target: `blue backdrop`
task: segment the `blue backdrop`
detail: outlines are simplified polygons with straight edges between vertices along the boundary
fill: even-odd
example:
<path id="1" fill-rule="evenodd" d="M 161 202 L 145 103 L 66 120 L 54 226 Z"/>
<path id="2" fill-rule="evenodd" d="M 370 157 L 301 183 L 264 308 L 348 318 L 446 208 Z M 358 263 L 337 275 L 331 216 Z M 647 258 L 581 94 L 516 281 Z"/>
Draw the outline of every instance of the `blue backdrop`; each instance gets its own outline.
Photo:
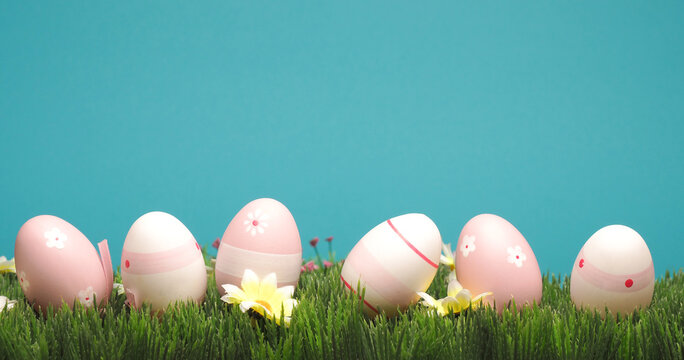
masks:
<path id="1" fill-rule="evenodd" d="M 177 216 L 204 245 L 221 235 L 236 212 L 253 198 L 274 197 L 289 206 L 299 226 L 307 258 L 314 255 L 306 239 L 333 236 L 336 251 L 343 257 L 369 229 L 387 218 L 409 212 L 424 212 L 437 223 L 445 241 L 455 243 L 464 223 L 483 211 L 498 214 L 509 220 L 528 238 L 543 271 L 570 273 L 575 256 L 588 237 L 602 226 L 618 223 L 634 227 L 646 240 L 653 255 L 657 274 L 682 267 L 682 215 L 684 211 L 684 42 L 683 1 L 640 4 L 532 1 L 498 6 L 409 2 L 321 4 L 315 1 L 282 4 L 247 2 L 163 2 L 43 3 L 4 1 L 0 7 L 0 254 L 12 256 L 16 232 L 30 216 L 53 213 L 77 226 L 92 242 L 109 238 L 114 263 L 118 265 L 124 237 L 133 221 L 147 211 L 162 210 Z"/>

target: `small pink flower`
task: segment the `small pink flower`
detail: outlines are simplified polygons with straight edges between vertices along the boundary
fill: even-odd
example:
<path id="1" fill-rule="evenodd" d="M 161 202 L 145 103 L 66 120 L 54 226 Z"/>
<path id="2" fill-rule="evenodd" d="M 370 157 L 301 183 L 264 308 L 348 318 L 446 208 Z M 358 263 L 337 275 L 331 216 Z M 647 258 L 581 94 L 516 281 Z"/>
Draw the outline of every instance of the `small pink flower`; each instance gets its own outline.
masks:
<path id="1" fill-rule="evenodd" d="M 327 238 L 326 239 L 327 242 L 331 242 L 333 239 L 333 237 L 331 236 Z"/>
<path id="2" fill-rule="evenodd" d="M 212 243 L 212 247 L 216 248 L 217 249 L 219 248 L 221 241 L 221 239 L 220 238 L 216 238 L 216 240 Z"/>
<path id="3" fill-rule="evenodd" d="M 309 261 L 301 267 L 301 271 L 304 272 L 311 272 L 315 270 L 319 269 L 319 266 L 314 263 L 316 262 L 312 261 Z"/>
<path id="4" fill-rule="evenodd" d="M 314 237 L 311 241 L 310 239 L 310 244 L 312 247 L 316 247 L 319 241 L 319 238 L 318 237 Z"/>
<path id="5" fill-rule="evenodd" d="M 333 266 L 333 263 L 329 261 L 325 260 L 324 259 L 323 264 L 325 268 L 329 268 L 329 267 Z"/>

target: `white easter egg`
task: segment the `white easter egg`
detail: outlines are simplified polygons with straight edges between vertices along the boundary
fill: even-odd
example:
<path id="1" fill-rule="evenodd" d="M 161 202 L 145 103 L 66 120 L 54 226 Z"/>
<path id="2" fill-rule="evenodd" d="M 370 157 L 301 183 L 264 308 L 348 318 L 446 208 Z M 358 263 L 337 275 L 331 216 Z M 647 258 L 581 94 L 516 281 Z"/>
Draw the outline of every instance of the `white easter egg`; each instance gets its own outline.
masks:
<path id="1" fill-rule="evenodd" d="M 130 229 L 126 237 L 122 253 L 121 266 L 122 280 L 130 305 L 139 308 L 143 303 L 150 303 L 152 311 L 162 310 L 172 303 L 186 300 L 201 302 L 206 292 L 207 280 L 205 265 L 200 246 L 185 225 L 172 215 L 162 212 L 150 212 L 137 219 Z"/>
<path id="2" fill-rule="evenodd" d="M 398 309 L 403 309 L 420 299 L 417 293 L 426 291 L 437 272 L 441 250 L 441 236 L 437 227 L 432 220 L 422 214 L 406 214 L 386 221 L 373 228 L 355 245 L 345 260 L 341 274 L 341 279 L 345 287 L 355 293 L 360 289 L 365 289 L 364 301 L 366 314 L 374 316 L 383 311 L 389 316 L 395 315 Z"/>
<path id="3" fill-rule="evenodd" d="M 627 226 L 619 225 L 611 225 L 600 229 L 589 238 L 580 251 L 576 259 L 571 276 L 570 292 L 571 297 L 577 308 L 597 309 L 603 316 L 606 307 L 613 313 L 628 313 L 640 307 L 646 307 L 650 305 L 653 294 L 655 278 L 653 261 L 648 247 L 642 237 L 635 231 Z"/>

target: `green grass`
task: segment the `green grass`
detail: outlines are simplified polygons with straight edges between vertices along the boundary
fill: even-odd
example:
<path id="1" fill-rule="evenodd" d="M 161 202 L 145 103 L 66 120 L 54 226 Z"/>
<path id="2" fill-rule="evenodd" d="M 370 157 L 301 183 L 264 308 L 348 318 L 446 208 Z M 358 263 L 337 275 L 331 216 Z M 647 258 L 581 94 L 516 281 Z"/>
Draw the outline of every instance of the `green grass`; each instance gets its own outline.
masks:
<path id="1" fill-rule="evenodd" d="M 652 307 L 617 319 L 603 319 L 596 313 L 576 310 L 569 297 L 569 278 L 551 275 L 544 277 L 543 301 L 539 306 L 497 315 L 489 307 L 443 318 L 432 316 L 421 306 L 414 306 L 396 318 L 379 317 L 372 321 L 362 314 L 359 300 L 345 291 L 339 281 L 340 265 L 328 269 L 303 274 L 294 296 L 300 300 L 289 328 L 280 327 L 265 319 L 254 320 L 247 314 L 222 302 L 211 277 L 205 302 L 201 305 L 181 304 L 170 309 L 160 317 L 150 316 L 149 309 L 131 310 L 124 305 L 124 297 L 111 294 L 109 306 L 100 311 L 78 307 L 73 311 L 64 307 L 45 316 L 37 315 L 25 301 L 14 274 L 0 275 L 0 294 L 20 301 L 14 309 L 0 313 L 0 358 L 95 358 L 118 359 L 145 358 L 360 358 L 366 359 L 425 358 L 469 358 L 504 359 L 555 358 L 588 359 L 630 358 L 684 359 L 684 274 L 681 269 L 673 275 L 669 273 L 657 280 Z M 446 270 L 441 268 L 428 293 L 442 297 L 446 295 Z"/>

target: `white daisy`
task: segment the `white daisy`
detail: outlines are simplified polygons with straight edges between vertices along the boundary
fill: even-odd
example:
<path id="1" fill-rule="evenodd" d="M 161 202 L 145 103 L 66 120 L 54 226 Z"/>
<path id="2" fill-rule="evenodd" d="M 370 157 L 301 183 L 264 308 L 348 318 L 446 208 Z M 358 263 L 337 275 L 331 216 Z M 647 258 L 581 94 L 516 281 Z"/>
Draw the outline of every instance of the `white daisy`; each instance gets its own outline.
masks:
<path id="1" fill-rule="evenodd" d="M 522 252 L 522 250 L 520 246 L 516 245 L 515 247 L 508 247 L 507 250 L 508 254 L 509 254 L 507 258 L 508 263 L 510 263 L 514 264 L 518 267 L 522 267 L 523 263 L 526 259 L 526 255 Z"/>
<path id="2" fill-rule="evenodd" d="M 472 252 L 476 250 L 476 247 L 474 243 L 476 239 L 475 236 L 469 235 L 464 236 L 464 237 L 460 247 L 460 251 L 461 251 L 464 257 L 466 257 Z"/>
<path id="3" fill-rule="evenodd" d="M 442 255 L 440 255 L 440 263 L 448 266 L 451 271 L 454 271 L 455 267 L 454 254 L 451 250 L 451 244 L 446 244 L 442 243 Z"/>
<path id="4" fill-rule="evenodd" d="M 262 234 L 264 233 L 264 229 L 269 226 L 265 221 L 269 218 L 267 213 L 262 213 L 261 209 L 257 209 L 254 213 L 249 211 L 248 215 L 248 219 L 243 222 L 245 226 L 245 232 L 250 232 L 252 236 L 255 236 L 257 233 Z"/>
<path id="5" fill-rule="evenodd" d="M 15 300 L 10 300 L 8 297 L 4 296 L 0 296 L 0 312 L 1 312 L 6 309 L 8 310 L 13 308 L 17 303 L 17 301 Z"/>
<path id="6" fill-rule="evenodd" d="M 0 256 L 0 274 L 8 272 L 11 272 L 16 273 L 15 260 L 13 259 L 9 260 L 4 256 Z"/>
<path id="7" fill-rule="evenodd" d="M 84 290 L 79 291 L 79 300 L 83 306 L 87 307 L 91 307 L 93 304 L 94 291 L 92 287 L 93 286 L 90 286 Z"/>
<path id="8" fill-rule="evenodd" d="M 52 248 L 63 249 L 65 245 L 64 242 L 67 241 L 67 236 L 61 232 L 57 227 L 52 229 L 45 232 L 44 235 L 47 240 L 46 245 L 47 247 Z"/>
<path id="9" fill-rule="evenodd" d="M 118 283 L 113 283 L 113 289 L 116 291 L 117 295 L 121 295 L 125 294 L 125 289 L 123 285 L 124 284 Z"/>

